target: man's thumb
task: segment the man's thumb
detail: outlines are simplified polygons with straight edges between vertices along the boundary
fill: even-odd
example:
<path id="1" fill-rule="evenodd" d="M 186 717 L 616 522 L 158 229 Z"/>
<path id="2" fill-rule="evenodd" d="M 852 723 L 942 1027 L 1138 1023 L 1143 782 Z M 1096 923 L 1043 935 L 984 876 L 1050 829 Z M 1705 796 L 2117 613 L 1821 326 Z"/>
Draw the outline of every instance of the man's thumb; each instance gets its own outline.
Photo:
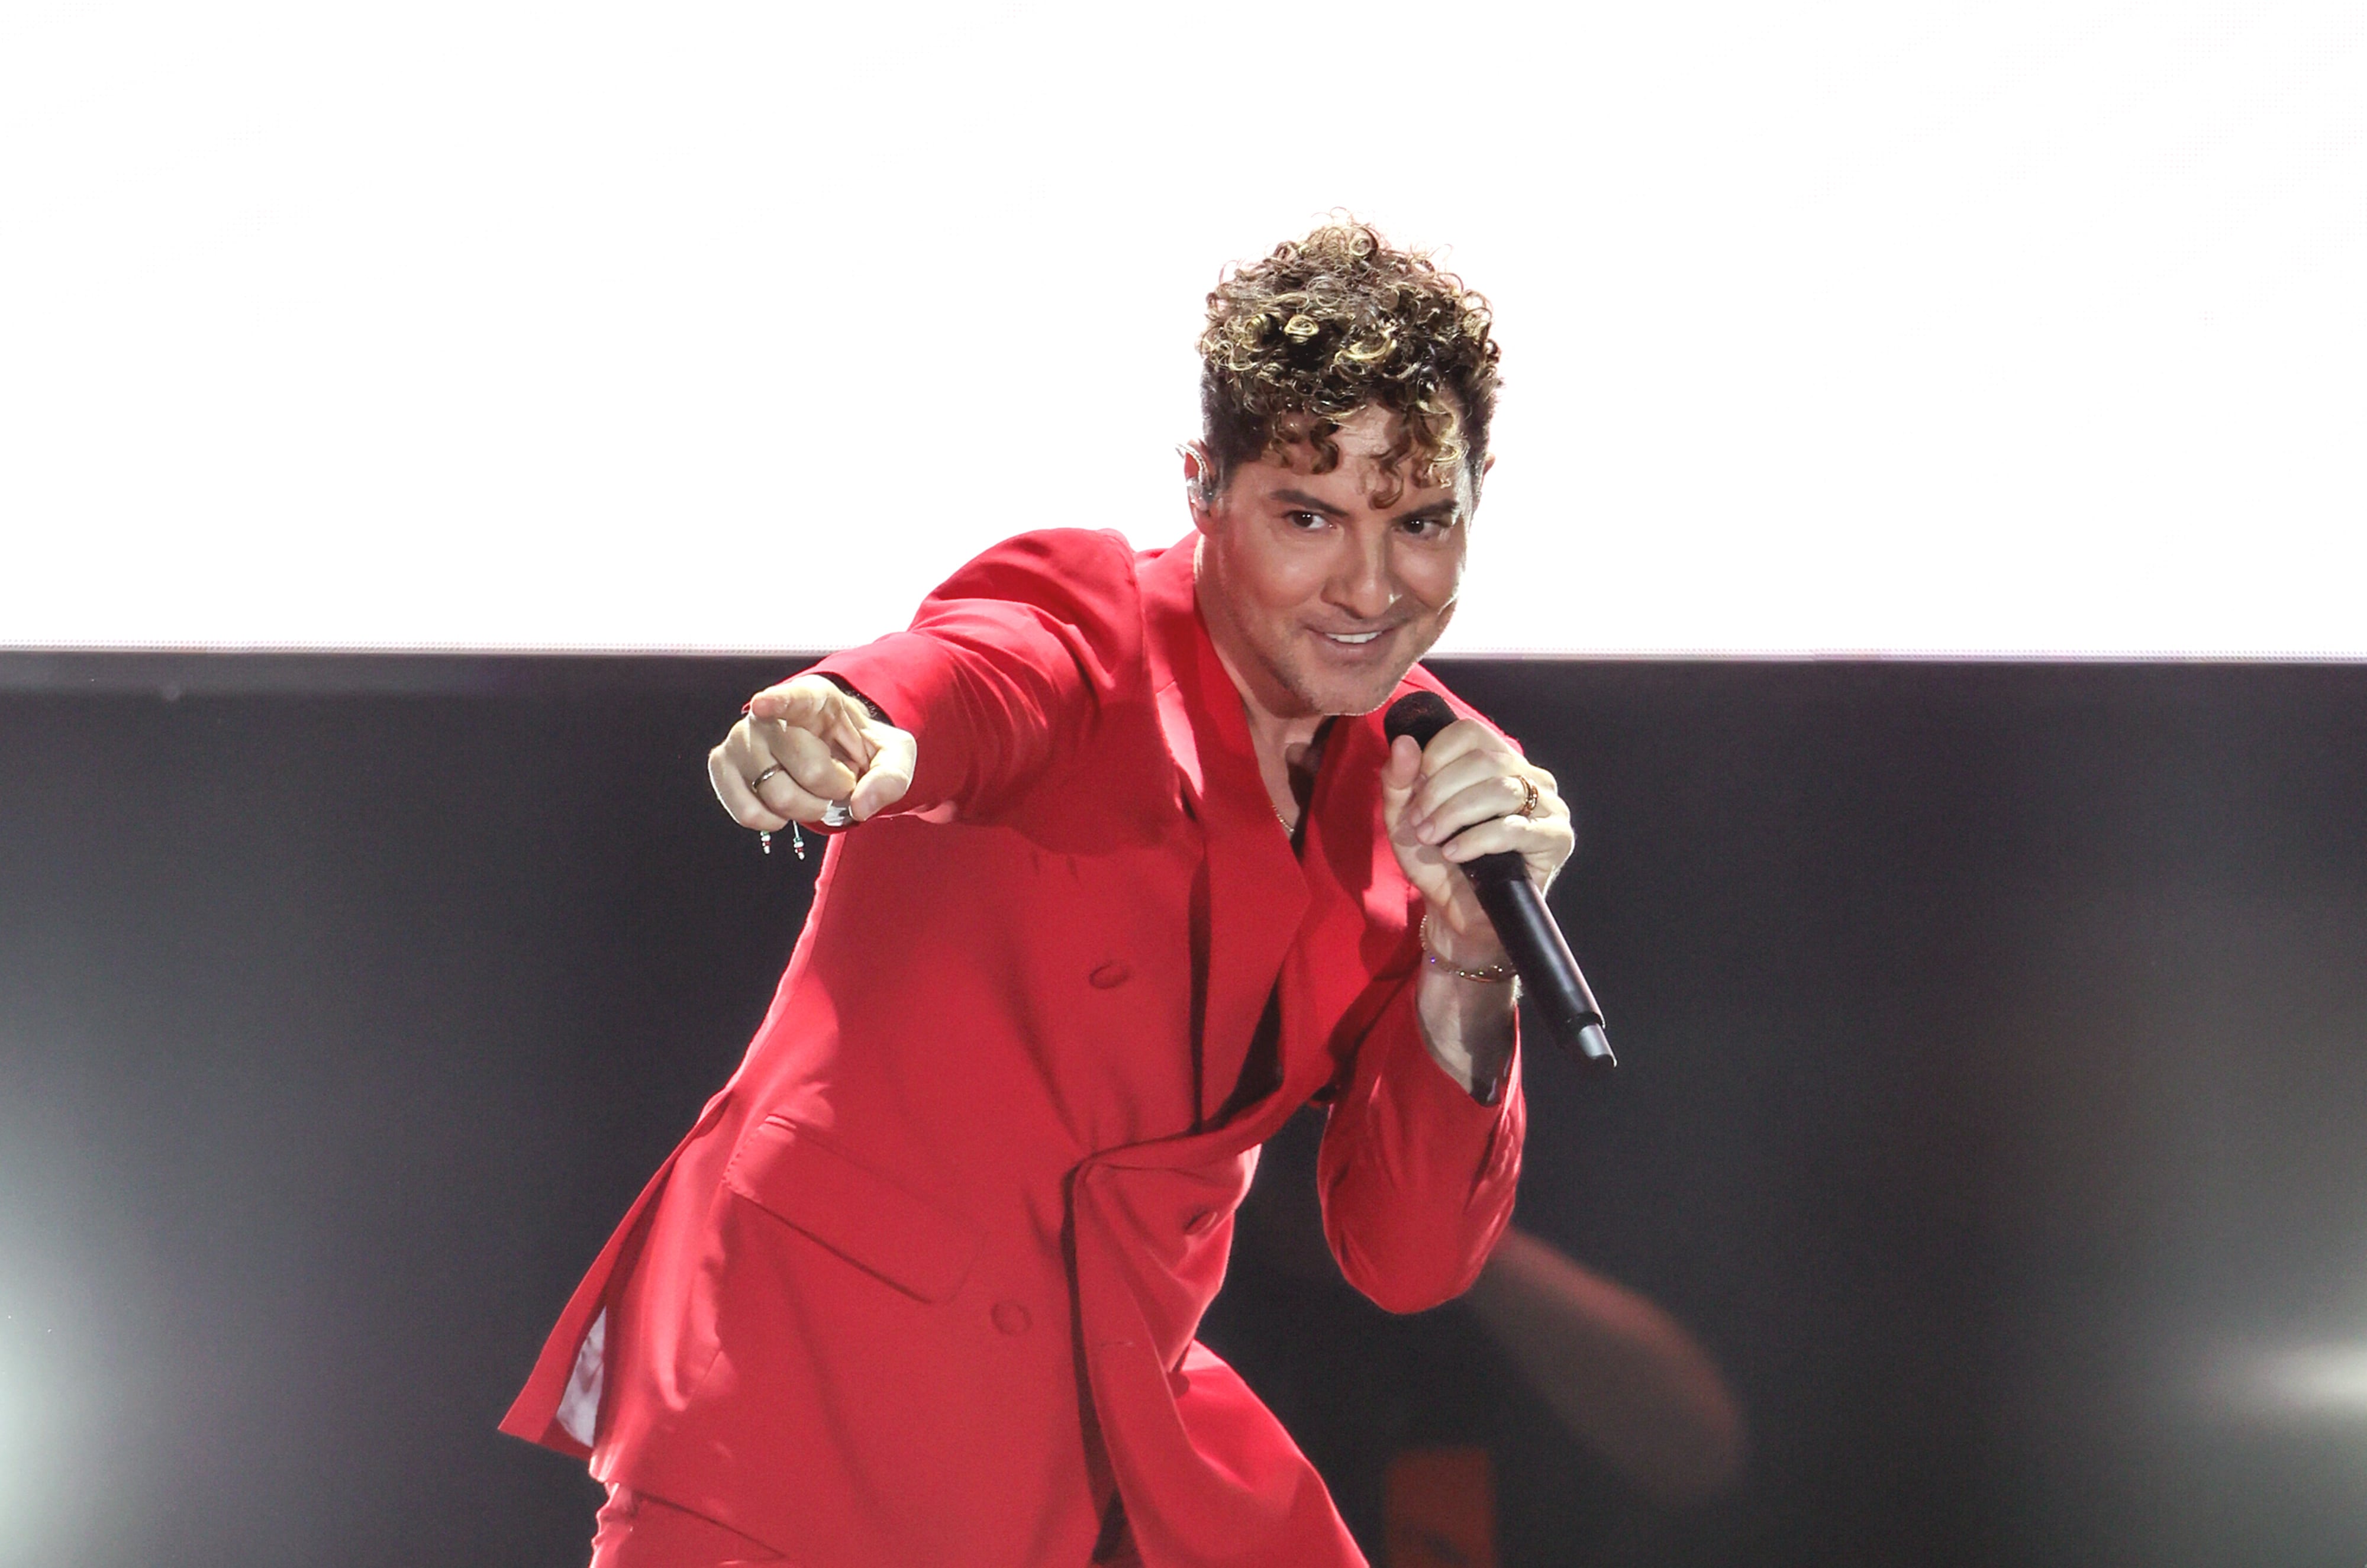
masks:
<path id="1" fill-rule="evenodd" d="M 1421 747 L 1409 737 L 1399 737 L 1392 743 L 1388 756 L 1382 768 L 1380 780 L 1385 818 L 1392 830 L 1420 776 Z"/>

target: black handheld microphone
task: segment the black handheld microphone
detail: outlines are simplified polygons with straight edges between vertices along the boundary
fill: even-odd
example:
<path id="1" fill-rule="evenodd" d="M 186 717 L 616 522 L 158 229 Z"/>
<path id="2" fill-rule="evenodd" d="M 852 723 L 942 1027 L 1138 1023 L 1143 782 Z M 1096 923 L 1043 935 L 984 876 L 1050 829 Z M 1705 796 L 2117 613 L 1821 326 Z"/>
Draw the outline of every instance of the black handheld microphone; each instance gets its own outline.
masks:
<path id="1" fill-rule="evenodd" d="M 1616 1065 L 1604 1031 L 1602 1014 L 1563 937 L 1527 874 L 1523 857 L 1515 852 L 1498 852 L 1466 862 L 1463 868 L 1535 1006 L 1556 1041 L 1591 1069 L 1607 1069 Z M 1424 690 L 1399 699 L 1385 715 L 1384 728 L 1390 740 L 1409 735 L 1422 748 L 1456 716 L 1443 697 Z"/>

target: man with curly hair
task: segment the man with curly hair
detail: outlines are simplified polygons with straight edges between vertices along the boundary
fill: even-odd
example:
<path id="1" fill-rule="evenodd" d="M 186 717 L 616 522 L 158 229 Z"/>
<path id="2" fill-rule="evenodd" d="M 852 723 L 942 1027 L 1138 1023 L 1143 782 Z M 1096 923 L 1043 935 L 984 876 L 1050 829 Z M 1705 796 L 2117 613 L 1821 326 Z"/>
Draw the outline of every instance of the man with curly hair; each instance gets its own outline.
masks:
<path id="1" fill-rule="evenodd" d="M 1444 689 L 1415 664 L 1452 617 L 1487 456 L 1498 363 L 1485 302 L 1451 275 L 1355 222 L 1333 222 L 1226 276 L 1208 300 L 1202 438 L 1184 452 L 1191 533 L 1173 548 L 1138 553 L 1116 533 L 1025 534 L 981 555 L 925 600 L 911 626 L 756 694 L 708 765 L 725 809 L 751 829 L 839 825 L 789 968 L 742 1065 L 636 1203 L 566 1310 L 504 1429 L 586 1458 L 607 1486 L 595 1568 L 686 1568 L 692 1564 L 1352 1564 L 1363 1562 L 1317 1476 L 1244 1383 L 1194 1335 L 1223 1276 L 1235 1212 L 1265 1140 L 1309 1100 L 1329 1107 L 1318 1173 L 1328 1239 L 1346 1278 L 1391 1311 L 1432 1307 L 1470 1285 L 1511 1214 L 1523 1122 L 1508 961 L 1457 867 L 1482 852 L 1518 851 L 1541 887 L 1569 857 L 1573 836 L 1552 779 L 1468 709 L 1424 747 L 1384 735 L 1379 711 L 1399 694 Z"/>

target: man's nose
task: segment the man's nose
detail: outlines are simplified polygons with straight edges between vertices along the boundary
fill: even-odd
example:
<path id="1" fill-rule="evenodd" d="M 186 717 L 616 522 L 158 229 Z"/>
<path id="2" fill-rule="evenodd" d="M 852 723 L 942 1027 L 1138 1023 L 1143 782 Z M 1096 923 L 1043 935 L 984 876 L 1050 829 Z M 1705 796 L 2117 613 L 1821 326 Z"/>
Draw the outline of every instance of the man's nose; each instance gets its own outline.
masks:
<path id="1" fill-rule="evenodd" d="M 1328 596 L 1333 604 L 1362 620 L 1376 619 L 1386 615 L 1400 595 L 1390 566 L 1387 540 L 1367 542 L 1351 540 L 1347 553 L 1331 579 Z"/>

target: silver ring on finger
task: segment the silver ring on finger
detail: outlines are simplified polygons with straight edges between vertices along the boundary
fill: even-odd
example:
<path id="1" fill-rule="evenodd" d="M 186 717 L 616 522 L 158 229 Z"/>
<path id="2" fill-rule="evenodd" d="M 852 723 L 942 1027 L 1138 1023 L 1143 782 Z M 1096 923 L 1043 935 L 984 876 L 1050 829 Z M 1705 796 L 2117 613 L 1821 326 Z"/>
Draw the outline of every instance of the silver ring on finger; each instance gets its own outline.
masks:
<path id="1" fill-rule="evenodd" d="M 1525 799 L 1515 814 L 1526 818 L 1533 818 L 1541 803 L 1540 792 L 1533 780 L 1523 777 L 1519 780 L 1525 792 Z"/>
<path id="2" fill-rule="evenodd" d="M 748 781 L 748 786 L 752 793 L 758 791 L 764 783 L 775 775 L 784 773 L 787 771 L 783 765 L 776 763 L 765 768 L 752 779 Z"/>

